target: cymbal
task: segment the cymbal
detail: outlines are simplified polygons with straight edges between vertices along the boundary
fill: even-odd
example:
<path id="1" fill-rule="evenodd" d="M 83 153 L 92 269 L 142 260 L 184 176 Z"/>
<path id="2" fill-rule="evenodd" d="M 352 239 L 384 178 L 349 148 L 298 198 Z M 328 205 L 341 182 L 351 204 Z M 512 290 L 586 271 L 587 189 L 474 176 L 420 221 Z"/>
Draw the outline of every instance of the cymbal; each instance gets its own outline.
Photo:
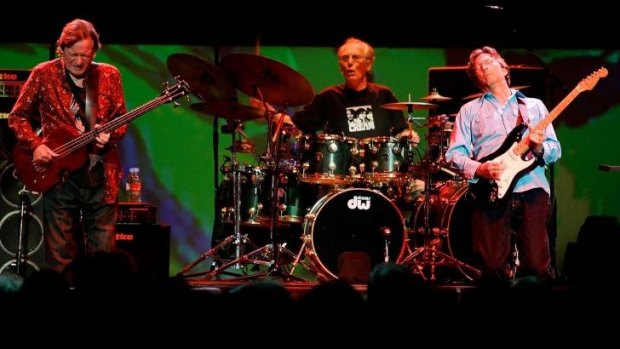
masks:
<path id="1" fill-rule="evenodd" d="M 256 119 L 263 117 L 264 113 L 261 109 L 232 102 L 216 100 L 208 100 L 207 102 L 194 104 L 190 105 L 190 109 L 213 116 L 221 117 L 226 119 L 235 120 L 243 122 Z"/>
<path id="2" fill-rule="evenodd" d="M 436 107 L 438 105 L 424 102 L 393 102 L 395 103 L 390 103 L 380 106 L 385 109 L 406 111 L 411 110 L 424 110 L 431 109 Z"/>
<path id="3" fill-rule="evenodd" d="M 220 66 L 223 71 L 227 73 L 235 87 L 250 96 L 261 99 L 261 97 L 268 102 L 272 104 L 291 106 L 299 106 L 311 102 L 314 97 L 315 93 L 313 88 L 307 80 L 298 72 L 280 62 L 264 57 L 251 54 L 238 53 L 228 55 L 222 58 Z"/>
<path id="4" fill-rule="evenodd" d="M 438 102 L 449 101 L 453 99 L 450 97 L 446 97 L 441 95 L 435 90 L 434 90 L 427 96 L 419 98 L 428 102 Z"/>
<path id="5" fill-rule="evenodd" d="M 169 56 L 167 60 L 167 65 L 168 69 L 173 76 L 180 76 L 181 79 L 188 83 L 192 92 L 199 98 L 203 100 L 208 99 L 216 99 L 230 101 L 236 101 L 236 91 L 232 85 L 228 82 L 224 73 L 214 65 L 198 57 L 187 54 L 177 53 Z"/>
<path id="6" fill-rule="evenodd" d="M 471 94 L 462 98 L 462 100 L 468 100 L 477 98 L 481 97 L 484 93 L 482 92 L 477 93 Z M 531 87 L 527 85 L 521 85 L 519 86 L 512 86 L 509 88 L 519 90 L 525 89 Z"/>

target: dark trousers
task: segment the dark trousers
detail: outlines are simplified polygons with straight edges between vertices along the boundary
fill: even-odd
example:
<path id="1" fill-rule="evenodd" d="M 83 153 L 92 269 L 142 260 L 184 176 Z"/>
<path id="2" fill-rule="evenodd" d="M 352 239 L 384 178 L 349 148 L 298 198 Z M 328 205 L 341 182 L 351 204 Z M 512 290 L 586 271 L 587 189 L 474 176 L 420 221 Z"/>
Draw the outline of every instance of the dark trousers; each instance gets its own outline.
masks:
<path id="1" fill-rule="evenodd" d="M 70 179 L 65 182 L 56 186 L 44 194 L 43 201 L 44 209 L 46 261 L 48 267 L 56 271 L 60 272 L 80 254 L 91 253 L 98 251 L 113 251 L 115 244 L 115 226 L 117 214 L 117 204 L 104 204 L 104 186 L 90 187 L 78 186 Z"/>
<path id="2" fill-rule="evenodd" d="M 472 219 L 473 249 L 475 253 L 482 258 L 483 277 L 505 279 L 507 275 L 506 271 L 511 253 L 512 233 L 513 230 L 520 261 L 519 273 L 525 275 L 548 276 L 550 264 L 550 255 L 547 231 L 547 224 L 550 212 L 550 206 L 549 195 L 542 189 L 533 189 L 525 192 L 512 194 L 512 199 L 507 200 L 500 207 L 493 209 L 473 208 Z"/>

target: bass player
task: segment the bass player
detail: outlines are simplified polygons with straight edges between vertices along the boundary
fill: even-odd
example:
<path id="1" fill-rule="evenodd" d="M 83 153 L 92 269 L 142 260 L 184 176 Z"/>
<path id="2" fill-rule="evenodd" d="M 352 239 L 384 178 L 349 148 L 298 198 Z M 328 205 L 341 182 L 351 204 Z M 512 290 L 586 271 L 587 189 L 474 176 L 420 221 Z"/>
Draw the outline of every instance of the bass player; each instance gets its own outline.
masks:
<path id="1" fill-rule="evenodd" d="M 9 116 L 9 124 L 18 139 L 18 146 L 32 154 L 32 161 L 35 166 L 48 166 L 60 158 L 57 148 L 49 146 L 48 140 L 53 140 L 56 134 L 68 132 L 76 136 L 105 123 L 126 112 L 125 99 L 119 70 L 111 65 L 93 62 L 96 53 L 101 47 L 98 34 L 90 22 L 80 19 L 76 19 L 66 24 L 56 43 L 58 58 L 37 65 L 26 82 Z M 45 251 L 47 268 L 60 272 L 81 254 L 112 250 L 114 245 L 118 187 L 122 174 L 117 143 L 125 134 L 126 126 L 122 126 L 109 133 L 99 133 L 83 163 L 76 166 L 77 170 L 62 174 L 64 178 L 43 193 Z M 35 133 L 31 125 L 31 120 L 40 118 L 42 129 L 41 137 Z"/>

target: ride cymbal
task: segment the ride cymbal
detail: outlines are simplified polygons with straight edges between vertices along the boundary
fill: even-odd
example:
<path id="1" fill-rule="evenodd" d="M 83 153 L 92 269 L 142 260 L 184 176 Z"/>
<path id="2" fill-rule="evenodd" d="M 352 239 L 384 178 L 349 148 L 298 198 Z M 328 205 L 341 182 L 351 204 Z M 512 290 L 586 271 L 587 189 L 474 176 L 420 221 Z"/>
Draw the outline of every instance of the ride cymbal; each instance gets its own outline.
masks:
<path id="1" fill-rule="evenodd" d="M 380 106 L 385 109 L 394 110 L 406 111 L 415 110 L 426 110 L 436 108 L 438 105 L 434 104 L 423 102 L 393 102 L 395 103 L 390 103 Z"/>
<path id="2" fill-rule="evenodd" d="M 225 101 L 209 100 L 207 102 L 194 104 L 190 105 L 190 109 L 209 115 L 242 122 L 262 118 L 264 113 L 261 109 L 253 107 Z"/>
<path id="3" fill-rule="evenodd" d="M 419 98 L 428 102 L 438 102 L 449 101 L 453 99 L 451 97 L 447 97 L 440 95 L 436 89 L 432 89 L 434 90 L 427 96 Z"/>
<path id="4" fill-rule="evenodd" d="M 167 60 L 167 65 L 168 69 L 173 76 L 178 76 L 189 85 L 192 93 L 202 100 L 211 99 L 215 99 L 229 101 L 236 101 L 236 92 L 233 86 L 228 82 L 224 73 L 214 65 L 198 57 L 192 55 L 177 53 L 169 56 Z"/>
<path id="5" fill-rule="evenodd" d="M 251 54 L 238 53 L 228 55 L 222 58 L 220 66 L 223 71 L 227 73 L 233 84 L 237 89 L 254 98 L 263 99 L 269 103 L 273 104 L 291 106 L 300 106 L 311 102 L 315 94 L 314 90 L 310 84 L 301 74 L 282 63 L 268 58 Z"/>

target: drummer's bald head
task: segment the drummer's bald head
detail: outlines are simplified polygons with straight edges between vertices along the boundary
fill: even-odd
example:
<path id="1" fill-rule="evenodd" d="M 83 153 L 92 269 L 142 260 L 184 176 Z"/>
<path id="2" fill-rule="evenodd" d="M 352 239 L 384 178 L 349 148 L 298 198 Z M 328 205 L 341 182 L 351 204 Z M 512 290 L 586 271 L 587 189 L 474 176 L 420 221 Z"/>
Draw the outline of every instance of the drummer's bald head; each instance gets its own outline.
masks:
<path id="1" fill-rule="evenodd" d="M 368 60 L 370 64 L 374 63 L 375 58 L 375 54 L 374 49 L 371 45 L 366 42 L 361 40 L 354 37 L 350 37 L 339 47 L 338 52 L 338 56 L 340 56 L 340 53 L 343 48 L 347 45 L 352 44 L 357 44 L 362 46 L 363 47 L 363 51 L 364 57 Z"/>

